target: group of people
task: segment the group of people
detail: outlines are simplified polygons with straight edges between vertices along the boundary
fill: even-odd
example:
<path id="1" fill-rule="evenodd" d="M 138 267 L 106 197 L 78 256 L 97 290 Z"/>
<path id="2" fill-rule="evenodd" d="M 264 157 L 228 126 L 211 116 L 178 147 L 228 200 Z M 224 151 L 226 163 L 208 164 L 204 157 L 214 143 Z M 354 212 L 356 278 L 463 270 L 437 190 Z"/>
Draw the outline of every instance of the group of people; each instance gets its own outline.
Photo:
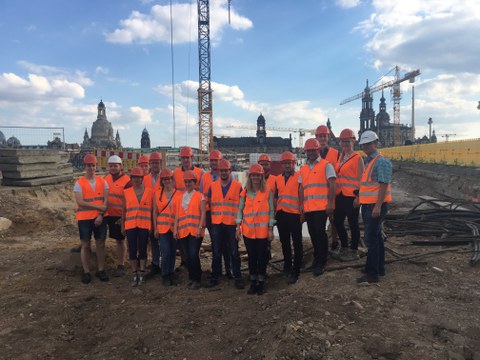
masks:
<path id="1" fill-rule="evenodd" d="M 362 133 L 359 143 L 367 156 L 365 160 L 354 151 L 355 135 L 351 129 L 344 129 L 340 135 L 341 153 L 328 146 L 329 128 L 321 124 L 317 129 L 315 137 L 305 142 L 306 164 L 296 171 L 296 156 L 288 150 L 281 155 L 282 174 L 276 176 L 270 173 L 271 158 L 263 153 L 257 163 L 250 166 L 245 187 L 232 177 L 231 163 L 216 149 L 209 154 L 210 171 L 206 172 L 193 165 L 193 150 L 187 146 L 180 148 L 181 166 L 173 170 L 161 167 L 161 154 L 157 152 L 141 156 L 129 176 L 122 171 L 122 159 L 114 154 L 108 160 L 109 173 L 104 179 L 96 174 L 97 158 L 91 154 L 84 157 L 85 175 L 75 183 L 74 192 L 77 205 L 77 214 L 83 270 L 81 281 L 86 284 L 91 281 L 89 264 L 91 235 L 95 238 L 98 269 L 95 275 L 102 281 L 109 281 L 105 268 L 105 242 L 107 234 L 117 242 L 117 266 L 114 276 L 125 275 L 125 258 L 127 247 L 132 273 L 132 286 L 144 285 L 146 279 L 161 274 L 163 285 L 176 285 L 175 267 L 176 253 L 180 249 L 181 264 L 187 266 L 190 290 L 201 288 L 202 272 L 200 260 L 200 248 L 207 228 L 210 235 L 212 250 L 211 273 L 206 287 L 216 287 L 220 282 L 223 262 L 227 276 L 232 278 L 237 289 L 245 289 L 238 244 L 243 239 L 248 256 L 249 285 L 247 294 L 264 294 L 274 226 L 277 226 L 284 259 L 283 270 L 289 284 L 295 283 L 300 275 L 303 258 L 302 224 L 306 221 L 314 252 L 310 269 L 316 277 L 324 273 L 329 253 L 326 226 L 327 218 L 332 222 L 342 246 L 332 255 L 342 261 L 357 260 L 360 232 L 358 223 L 360 204 L 365 228 L 364 240 L 368 248 L 366 265 L 358 282 L 376 282 L 385 274 L 384 261 L 384 245 L 380 227 L 387 210 L 387 204 L 391 199 L 390 188 L 392 169 L 390 161 L 378 154 L 378 136 L 370 129 Z M 150 244 L 151 260 L 150 271 L 146 273 L 148 244 Z M 351 234 L 350 243 L 344 222 L 347 217 Z"/>

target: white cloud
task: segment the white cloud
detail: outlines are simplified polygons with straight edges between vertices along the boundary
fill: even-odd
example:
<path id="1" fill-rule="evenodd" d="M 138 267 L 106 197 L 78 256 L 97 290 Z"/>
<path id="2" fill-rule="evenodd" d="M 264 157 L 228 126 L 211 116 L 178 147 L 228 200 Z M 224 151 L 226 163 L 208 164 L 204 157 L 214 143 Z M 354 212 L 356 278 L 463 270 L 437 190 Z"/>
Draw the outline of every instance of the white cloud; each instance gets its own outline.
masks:
<path id="1" fill-rule="evenodd" d="M 104 75 L 109 73 L 109 68 L 104 67 L 100 66 L 97 66 L 95 70 L 95 73 L 98 74 L 102 74 Z"/>
<path id="2" fill-rule="evenodd" d="M 337 6 L 348 9 L 353 8 L 361 4 L 361 0 L 336 0 L 336 2 Z"/>
<path id="3" fill-rule="evenodd" d="M 152 119 L 152 110 L 148 109 L 145 109 L 138 106 L 132 106 L 126 111 L 122 114 L 122 118 L 124 118 L 120 120 L 124 123 L 130 122 L 131 123 L 139 123 L 143 125 L 151 124 L 153 122 Z"/>

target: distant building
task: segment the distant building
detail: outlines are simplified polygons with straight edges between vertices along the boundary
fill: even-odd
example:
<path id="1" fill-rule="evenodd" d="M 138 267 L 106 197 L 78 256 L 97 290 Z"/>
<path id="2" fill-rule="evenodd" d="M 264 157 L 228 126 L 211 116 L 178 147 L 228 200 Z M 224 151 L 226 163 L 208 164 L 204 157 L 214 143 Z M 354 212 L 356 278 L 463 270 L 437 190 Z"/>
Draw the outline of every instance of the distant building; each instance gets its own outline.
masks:
<path id="1" fill-rule="evenodd" d="M 0 131 L 0 148 L 2 147 L 6 147 L 6 139 L 3 133 L 3 132 Z"/>
<path id="2" fill-rule="evenodd" d="M 14 136 L 11 136 L 6 142 L 7 147 L 14 148 L 20 148 L 22 146 L 20 141 L 19 140 L 19 139 Z"/>
<path id="3" fill-rule="evenodd" d="M 142 132 L 141 139 L 141 148 L 144 149 L 149 149 L 151 148 L 151 144 L 149 134 L 146 128 L 146 126 Z"/>
<path id="4" fill-rule="evenodd" d="M 113 131 L 112 124 L 107 120 L 105 104 L 101 100 L 97 107 L 98 112 L 96 121 L 93 124 L 91 130 L 91 137 L 89 137 L 87 129 L 85 129 L 84 138 L 82 145 L 81 144 L 82 149 L 91 149 L 95 148 L 112 149 L 121 149 L 122 147 L 120 138 L 118 130 L 114 139 L 113 135 Z"/>

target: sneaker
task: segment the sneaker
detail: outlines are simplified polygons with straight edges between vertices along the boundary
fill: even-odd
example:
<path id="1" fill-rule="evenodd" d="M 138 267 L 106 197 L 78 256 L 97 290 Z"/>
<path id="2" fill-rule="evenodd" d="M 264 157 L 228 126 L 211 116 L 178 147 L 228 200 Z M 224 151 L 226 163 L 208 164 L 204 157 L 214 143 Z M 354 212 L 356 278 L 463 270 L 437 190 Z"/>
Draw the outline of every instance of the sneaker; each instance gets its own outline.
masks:
<path id="1" fill-rule="evenodd" d="M 117 277 L 121 277 L 125 275 L 125 269 L 124 265 L 118 265 L 116 271 L 115 269 L 114 276 Z"/>
<path id="2" fill-rule="evenodd" d="M 109 281 L 109 277 L 108 276 L 104 270 L 100 270 L 102 271 L 98 271 L 95 273 L 96 277 L 97 277 L 103 282 L 107 282 Z"/>
<path id="3" fill-rule="evenodd" d="M 297 282 L 298 280 L 298 276 L 294 274 L 290 274 L 287 279 L 287 283 L 289 284 L 293 284 Z"/>
<path id="4" fill-rule="evenodd" d="M 139 279 L 138 274 L 137 272 L 133 272 L 132 288 L 133 287 L 139 286 L 138 285 L 138 283 Z"/>
<path id="5" fill-rule="evenodd" d="M 189 289 L 193 290 L 197 290 L 200 289 L 201 285 L 200 282 L 196 281 L 192 281 L 191 286 L 190 284 Z"/>
<path id="6" fill-rule="evenodd" d="M 140 271 L 138 277 L 138 286 L 141 286 L 145 284 L 145 277 L 146 279 L 145 273 L 144 271 Z"/>
<path id="7" fill-rule="evenodd" d="M 377 283 L 379 282 L 379 278 L 378 276 L 374 276 L 370 274 L 366 274 L 359 278 L 357 278 L 356 282 L 360 284 L 361 283 Z"/>
<path id="8" fill-rule="evenodd" d="M 150 271 L 145 275 L 147 279 L 150 279 L 157 275 L 161 273 L 160 267 L 157 265 L 152 263 L 150 269 Z"/>
<path id="9" fill-rule="evenodd" d="M 219 283 L 219 281 L 215 279 L 210 279 L 206 286 L 208 288 L 212 288 L 218 285 Z"/>
<path id="10" fill-rule="evenodd" d="M 89 272 L 85 272 L 82 274 L 81 281 L 84 284 L 89 284 L 91 281 L 91 274 Z"/>
<path id="11" fill-rule="evenodd" d="M 264 289 L 264 283 L 263 281 L 259 281 L 257 287 L 257 295 L 259 295 L 259 296 L 264 294 L 265 290 Z"/>
<path id="12" fill-rule="evenodd" d="M 80 253 L 81 251 L 81 247 L 80 245 L 75 247 L 74 247 L 70 249 L 70 252 L 73 253 Z"/>
<path id="13" fill-rule="evenodd" d="M 340 254 L 339 260 L 345 262 L 358 260 L 359 259 L 358 250 L 355 250 L 347 248 Z"/>
<path id="14" fill-rule="evenodd" d="M 321 265 L 318 265 L 314 270 L 313 268 L 313 272 L 314 276 L 318 276 L 322 275 L 325 271 L 325 266 Z"/>
<path id="15" fill-rule="evenodd" d="M 336 250 L 332 251 L 332 253 L 331 255 L 333 259 L 341 261 L 346 261 L 342 259 L 347 255 L 349 249 L 347 248 L 343 248 L 337 248 Z"/>
<path id="16" fill-rule="evenodd" d="M 251 281 L 250 287 L 249 288 L 247 292 L 247 294 L 252 295 L 257 293 L 257 285 L 256 281 Z"/>
<path id="17" fill-rule="evenodd" d="M 243 280 L 239 279 L 238 279 L 236 280 L 235 281 L 235 288 L 240 290 L 245 288 Z"/>

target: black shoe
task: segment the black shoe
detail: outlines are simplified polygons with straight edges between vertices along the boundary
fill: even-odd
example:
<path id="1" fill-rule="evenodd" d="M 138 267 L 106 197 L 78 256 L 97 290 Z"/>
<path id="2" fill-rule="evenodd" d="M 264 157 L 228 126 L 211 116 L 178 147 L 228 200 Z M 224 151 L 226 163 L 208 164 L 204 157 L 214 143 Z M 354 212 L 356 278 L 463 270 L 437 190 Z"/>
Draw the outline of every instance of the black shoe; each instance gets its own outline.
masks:
<path id="1" fill-rule="evenodd" d="M 97 271 L 95 274 L 95 276 L 99 278 L 102 282 L 107 282 L 109 281 L 109 277 L 108 276 L 104 270 L 100 271 Z"/>
<path id="2" fill-rule="evenodd" d="M 171 273 L 167 275 L 169 277 L 170 281 L 170 285 L 173 286 L 177 286 L 178 284 L 178 282 L 176 278 L 174 273 Z"/>
<path id="3" fill-rule="evenodd" d="M 124 265 L 118 265 L 116 271 L 115 269 L 114 276 L 117 277 L 121 277 L 125 275 L 125 269 Z"/>
<path id="4" fill-rule="evenodd" d="M 226 271 L 226 272 L 225 276 L 229 279 L 234 279 L 233 273 L 230 271 Z"/>
<path id="5" fill-rule="evenodd" d="M 313 269 L 313 272 L 314 276 L 318 276 L 322 275 L 325 271 L 325 266 L 321 265 L 317 266 L 317 267 Z"/>
<path id="6" fill-rule="evenodd" d="M 235 280 L 235 288 L 238 289 L 244 289 L 245 285 L 244 287 L 244 283 L 243 280 L 239 279 Z"/>
<path id="7" fill-rule="evenodd" d="M 298 276 L 294 274 L 290 274 L 287 279 L 287 283 L 289 284 L 293 284 L 297 282 L 298 280 Z"/>
<path id="8" fill-rule="evenodd" d="M 264 283 L 263 281 L 259 281 L 257 287 L 257 295 L 263 295 L 265 291 L 264 290 Z"/>
<path id="9" fill-rule="evenodd" d="M 74 247 L 70 249 L 70 252 L 73 253 L 80 253 L 81 251 L 81 247 L 80 245 L 75 247 Z"/>
<path id="10" fill-rule="evenodd" d="M 172 285 L 171 282 L 170 276 L 168 275 L 163 275 L 162 278 L 162 283 L 164 286 L 168 286 Z"/>
<path id="11" fill-rule="evenodd" d="M 81 281 L 84 284 L 89 284 L 91 281 L 91 274 L 89 272 L 85 273 L 85 272 L 82 274 Z"/>
<path id="12" fill-rule="evenodd" d="M 361 271 L 362 274 L 371 274 L 365 270 L 365 268 L 362 268 Z M 384 275 L 385 277 L 385 271 L 381 272 L 380 271 L 379 276 L 383 277 Z"/>
<path id="13" fill-rule="evenodd" d="M 145 276 L 146 279 L 150 279 L 157 275 L 161 273 L 160 267 L 157 265 L 152 263 L 150 269 L 150 270 Z"/>
<path id="14" fill-rule="evenodd" d="M 206 285 L 207 288 L 212 288 L 218 285 L 219 283 L 219 281 L 214 279 L 210 279 L 208 283 Z"/>
<path id="15" fill-rule="evenodd" d="M 358 284 L 363 283 L 377 283 L 379 282 L 379 278 L 378 276 L 374 276 L 370 274 L 366 274 L 356 280 Z"/>
<path id="16" fill-rule="evenodd" d="M 250 287 L 249 288 L 247 292 L 247 294 L 252 295 L 257 293 L 257 285 L 256 281 L 251 281 Z"/>

